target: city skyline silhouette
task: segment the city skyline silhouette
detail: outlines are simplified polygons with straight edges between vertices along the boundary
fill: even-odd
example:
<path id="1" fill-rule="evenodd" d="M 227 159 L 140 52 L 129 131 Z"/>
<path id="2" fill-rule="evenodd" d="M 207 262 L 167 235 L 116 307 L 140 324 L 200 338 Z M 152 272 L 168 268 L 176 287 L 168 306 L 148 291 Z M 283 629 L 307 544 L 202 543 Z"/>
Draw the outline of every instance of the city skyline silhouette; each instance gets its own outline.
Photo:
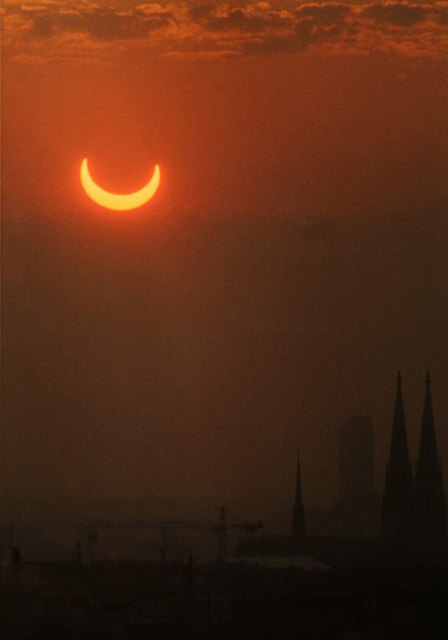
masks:
<path id="1" fill-rule="evenodd" d="M 448 484 L 448 221 L 447 0 L 340 0 L 215 0 L 142 2 L 135 0 L 7 0 L 2 10 L 1 217 L 0 640 L 340 640 L 439 640 L 448 624 L 446 488 Z"/>

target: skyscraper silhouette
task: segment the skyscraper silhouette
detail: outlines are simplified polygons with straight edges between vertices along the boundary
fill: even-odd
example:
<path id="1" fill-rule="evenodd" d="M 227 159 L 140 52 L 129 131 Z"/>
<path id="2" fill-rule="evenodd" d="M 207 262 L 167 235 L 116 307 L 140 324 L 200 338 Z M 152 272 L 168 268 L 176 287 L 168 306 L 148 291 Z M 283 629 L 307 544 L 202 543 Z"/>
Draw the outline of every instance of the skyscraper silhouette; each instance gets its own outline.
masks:
<path id="1" fill-rule="evenodd" d="M 447 529 L 445 495 L 440 464 L 438 455 L 431 392 L 431 381 L 429 371 L 425 379 L 426 389 L 422 420 L 418 459 L 415 472 L 413 509 L 414 523 L 414 540 L 419 547 L 438 552 L 439 548 L 446 541 Z"/>
<path id="2" fill-rule="evenodd" d="M 386 467 L 386 474 L 382 501 L 381 532 L 384 538 L 406 545 L 410 539 L 412 527 L 412 473 L 408 449 L 406 430 L 406 425 L 401 386 L 402 382 L 401 373 L 397 374 L 397 386 L 389 460 Z"/>
<path id="3" fill-rule="evenodd" d="M 300 461 L 300 455 L 298 451 L 297 458 L 296 489 L 295 494 L 295 499 L 293 508 L 292 523 L 292 536 L 295 538 L 304 538 L 306 530 L 305 525 L 305 517 L 302 494 L 301 472 Z"/>

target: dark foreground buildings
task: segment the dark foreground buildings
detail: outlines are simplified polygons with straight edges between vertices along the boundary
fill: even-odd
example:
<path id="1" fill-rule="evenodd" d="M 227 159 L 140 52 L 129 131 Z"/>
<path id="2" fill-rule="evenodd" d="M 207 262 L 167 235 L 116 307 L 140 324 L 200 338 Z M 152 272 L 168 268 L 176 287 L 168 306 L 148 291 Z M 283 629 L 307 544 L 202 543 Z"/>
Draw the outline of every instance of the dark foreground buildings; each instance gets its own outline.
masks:
<path id="1" fill-rule="evenodd" d="M 427 379 L 418 461 L 414 472 L 409 457 L 400 376 L 398 382 L 390 451 L 383 495 L 381 535 L 307 536 L 300 464 L 298 460 L 290 536 L 257 536 L 241 540 L 237 556 L 196 566 L 191 556 L 187 562 L 83 562 L 78 555 L 71 563 L 14 563 L 10 566 L 0 566 L 0 640 L 98 640 L 104 638 L 119 640 L 337 640 L 443 640 L 448 626 L 448 584 L 446 554 L 446 516 L 443 485 L 437 451 L 429 375 Z M 369 499 L 373 480 L 373 436 L 370 421 L 354 417 L 343 428 L 341 435 L 341 501 L 359 524 L 359 514 L 363 512 L 360 496 Z M 226 520 L 223 513 L 217 532 Z"/>

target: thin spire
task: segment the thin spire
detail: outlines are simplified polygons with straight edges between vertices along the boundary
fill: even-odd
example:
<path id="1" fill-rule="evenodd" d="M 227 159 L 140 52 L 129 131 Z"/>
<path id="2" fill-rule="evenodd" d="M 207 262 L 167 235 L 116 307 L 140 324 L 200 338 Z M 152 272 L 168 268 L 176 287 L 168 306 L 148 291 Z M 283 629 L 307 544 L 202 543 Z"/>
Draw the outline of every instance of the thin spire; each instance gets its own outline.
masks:
<path id="1" fill-rule="evenodd" d="M 297 453 L 297 463 L 296 484 L 295 501 L 295 505 L 303 505 L 302 492 L 301 472 L 300 459 L 300 451 L 298 448 Z"/>
<path id="2" fill-rule="evenodd" d="M 390 464 L 394 464 L 395 460 L 410 466 L 406 430 L 406 423 L 402 392 L 402 379 L 401 372 L 398 370 L 396 381 L 396 395 L 394 411 L 393 424 L 390 453 Z"/>
<path id="3" fill-rule="evenodd" d="M 401 372 L 398 371 L 396 381 L 396 391 L 389 459 L 386 468 L 386 473 L 382 505 L 382 534 L 389 538 L 405 541 L 410 533 L 411 503 L 412 497 L 412 472 L 409 455 L 406 431 L 406 424 L 402 392 L 402 381 Z"/>
<path id="4" fill-rule="evenodd" d="M 431 377 L 428 370 L 425 379 L 425 393 L 418 458 L 415 475 L 414 500 L 414 528 L 417 539 L 429 548 L 437 546 L 438 541 L 445 540 L 447 529 L 445 495 L 441 470 L 438 456 L 436 435 L 431 392 Z"/>
<path id="5" fill-rule="evenodd" d="M 295 498 L 293 510 L 292 525 L 292 536 L 298 538 L 303 538 L 305 535 L 305 518 L 302 493 L 301 464 L 300 466 L 300 452 L 298 449 L 297 454 L 297 462 L 296 481 Z"/>
<path id="6" fill-rule="evenodd" d="M 420 435 L 420 444 L 417 469 L 421 471 L 423 467 L 429 466 L 438 465 L 438 460 L 436 436 L 436 432 L 434 422 L 434 412 L 432 407 L 431 386 L 431 374 L 427 370 L 425 381 L 426 388 L 425 395 L 425 401 L 423 406 L 422 429 Z"/>
<path id="7" fill-rule="evenodd" d="M 438 458 L 434 419 L 431 389 L 431 379 L 430 372 L 427 371 L 425 379 L 425 386 L 426 386 L 422 421 L 420 439 L 420 443 L 417 470 L 421 471 L 423 467 L 438 465 Z"/>

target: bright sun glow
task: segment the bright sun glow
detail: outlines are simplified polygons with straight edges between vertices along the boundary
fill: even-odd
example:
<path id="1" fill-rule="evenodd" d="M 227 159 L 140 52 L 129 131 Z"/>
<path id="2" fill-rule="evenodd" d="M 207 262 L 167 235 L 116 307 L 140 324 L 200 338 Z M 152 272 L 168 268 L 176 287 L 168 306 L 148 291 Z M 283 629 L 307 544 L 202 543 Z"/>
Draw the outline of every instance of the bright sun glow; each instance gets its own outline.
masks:
<path id="1" fill-rule="evenodd" d="M 142 188 L 135 192 L 127 194 L 120 194 L 112 193 L 103 189 L 94 182 L 89 172 L 87 158 L 84 158 L 81 164 L 80 173 L 80 177 L 83 188 L 89 197 L 95 202 L 101 206 L 111 210 L 120 211 L 125 211 L 135 209 L 147 203 L 153 197 L 157 190 L 160 182 L 160 170 L 159 165 L 155 165 L 154 171 L 152 176 L 148 183 Z"/>

